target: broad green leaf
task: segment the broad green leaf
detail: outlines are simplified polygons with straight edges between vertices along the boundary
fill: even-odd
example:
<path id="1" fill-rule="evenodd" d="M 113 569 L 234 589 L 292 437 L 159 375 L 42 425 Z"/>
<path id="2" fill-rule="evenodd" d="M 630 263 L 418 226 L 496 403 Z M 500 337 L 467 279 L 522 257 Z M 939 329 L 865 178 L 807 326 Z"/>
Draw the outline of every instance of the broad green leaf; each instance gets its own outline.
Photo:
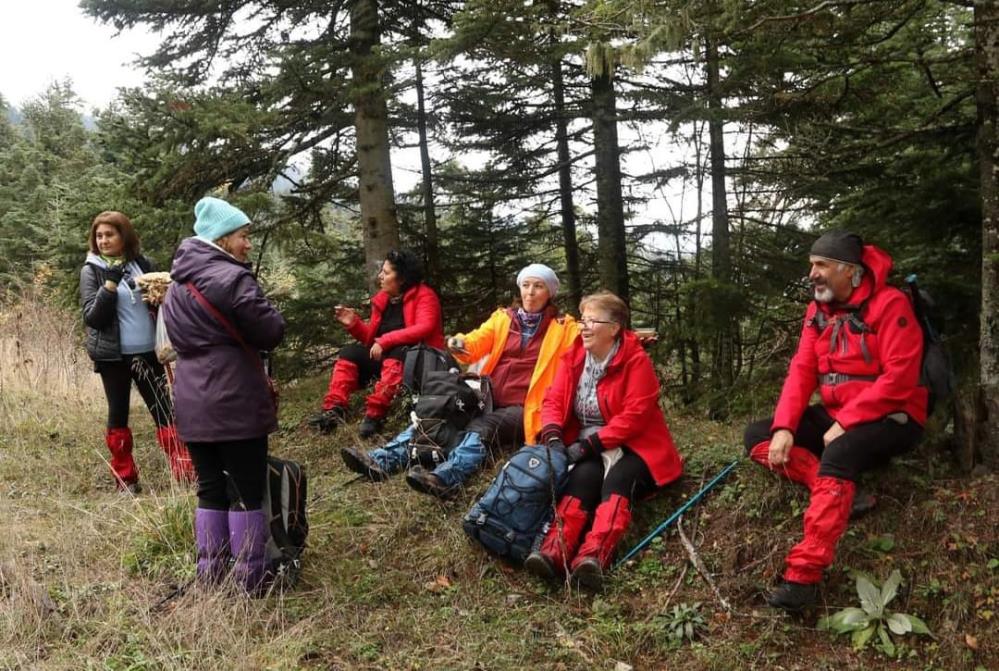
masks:
<path id="1" fill-rule="evenodd" d="M 857 588 L 857 592 L 860 598 L 862 608 L 870 615 L 876 618 L 880 618 L 883 612 L 883 608 L 880 602 L 880 590 L 869 580 L 865 576 L 858 575 L 856 583 Z"/>
<path id="2" fill-rule="evenodd" d="M 898 592 L 898 588 L 902 581 L 901 572 L 896 568 L 882 586 L 880 593 L 880 599 L 882 608 L 888 605 L 894 599 Z"/>
<path id="3" fill-rule="evenodd" d="M 933 636 L 925 622 L 917 616 L 911 615 L 903 615 L 909 622 L 912 632 L 916 634 L 929 635 Z"/>
<path id="4" fill-rule="evenodd" d="M 896 649 L 888 631 L 884 626 L 878 624 L 877 632 L 881 642 L 882 648 L 887 655 L 894 657 L 896 652 Z"/>
<path id="5" fill-rule="evenodd" d="M 887 618 L 888 627 L 895 635 L 904 635 L 912 630 L 912 626 L 907 617 L 902 614 L 894 613 Z"/>
<path id="6" fill-rule="evenodd" d="M 842 634 L 862 628 L 869 622 L 869 617 L 862 609 L 850 607 L 839 611 L 831 616 L 821 619 L 818 623 L 819 628 L 828 630 L 838 634 Z"/>
<path id="7" fill-rule="evenodd" d="M 876 630 L 876 625 L 872 623 L 868 627 L 854 631 L 851 638 L 854 650 L 858 651 L 864 648 Z"/>

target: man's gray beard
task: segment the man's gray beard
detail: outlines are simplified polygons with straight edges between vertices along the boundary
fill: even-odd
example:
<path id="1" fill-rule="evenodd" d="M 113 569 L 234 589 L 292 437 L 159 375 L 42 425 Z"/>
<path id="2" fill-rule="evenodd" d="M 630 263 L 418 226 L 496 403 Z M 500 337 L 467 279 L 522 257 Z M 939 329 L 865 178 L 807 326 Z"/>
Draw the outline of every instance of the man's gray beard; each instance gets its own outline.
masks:
<path id="1" fill-rule="evenodd" d="M 834 295 L 832 290 L 828 287 L 814 287 L 813 293 L 815 300 L 822 303 L 830 303 L 834 301 Z"/>

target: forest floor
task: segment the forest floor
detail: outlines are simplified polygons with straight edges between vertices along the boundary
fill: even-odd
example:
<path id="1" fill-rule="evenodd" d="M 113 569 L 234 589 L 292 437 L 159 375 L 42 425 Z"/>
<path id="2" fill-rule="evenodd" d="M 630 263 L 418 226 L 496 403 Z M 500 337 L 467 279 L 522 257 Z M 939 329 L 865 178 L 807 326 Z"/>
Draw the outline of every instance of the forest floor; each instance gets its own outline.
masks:
<path id="1" fill-rule="evenodd" d="M 29 312 L 0 314 L 0 668 L 53 669 L 879 669 L 999 669 L 999 478 L 994 474 L 971 479 L 957 473 L 947 458 L 924 448 L 865 481 L 880 499 L 876 511 L 851 524 L 822 590 L 822 606 L 800 619 L 773 612 L 762 600 L 782 569 L 782 556 L 799 536 L 806 494 L 741 458 L 741 420 L 720 424 L 666 409 L 678 445 L 686 460 L 686 478 L 639 508 L 623 547 L 628 548 L 734 458 L 741 461 L 729 478 L 683 520 L 684 529 L 731 609 L 727 611 L 690 562 L 675 529 L 613 575 L 600 595 L 544 583 L 485 554 L 462 534 L 460 519 L 489 482 L 493 468 L 472 481 L 456 502 L 443 503 L 412 491 L 400 477 L 383 484 L 356 482 L 339 459 L 339 447 L 359 441 L 353 425 L 332 436 L 319 436 L 303 426 L 325 387 L 322 375 L 284 385 L 280 429 L 272 438 L 272 453 L 305 463 L 309 478 L 310 533 L 301 581 L 293 591 L 252 599 L 196 587 L 168 599 L 193 576 L 192 490 L 172 484 L 147 412 L 135 404 L 132 421 L 144 491 L 136 497 L 116 493 L 108 476 L 103 438 L 104 398 L 70 322 Z M 888 609 L 921 616 L 933 637 L 898 636 L 894 659 L 873 647 L 854 652 L 848 638 L 817 629 L 817 618 L 859 603 L 852 575 L 862 571 L 879 582 L 899 568 L 905 584 Z M 672 637 L 675 626 L 688 623 L 692 639 Z"/>

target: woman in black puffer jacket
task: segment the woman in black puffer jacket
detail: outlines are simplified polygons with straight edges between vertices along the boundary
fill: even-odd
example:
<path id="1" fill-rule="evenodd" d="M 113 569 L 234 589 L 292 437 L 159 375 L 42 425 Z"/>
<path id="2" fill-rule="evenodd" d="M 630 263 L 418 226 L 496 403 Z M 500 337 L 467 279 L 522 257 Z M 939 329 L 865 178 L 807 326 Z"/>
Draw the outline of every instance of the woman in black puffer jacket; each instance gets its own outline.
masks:
<path id="1" fill-rule="evenodd" d="M 108 404 L 106 444 L 111 454 L 110 464 L 117 488 L 134 493 L 139 492 L 138 471 L 132 456 L 133 440 L 128 424 L 131 385 L 134 381 L 157 426 L 157 441 L 169 459 L 171 470 L 176 479 L 191 480 L 194 474 L 187 448 L 177 435 L 173 422 L 172 404 L 165 383 L 165 370 L 155 356 L 155 310 L 144 302 L 135 278 L 153 269 L 151 262 L 140 254 L 140 241 L 129 219 L 121 212 L 105 211 L 93 219 L 89 235 L 89 252 L 80 277 L 80 292 L 84 324 L 86 328 L 86 349 L 101 377 Z"/>

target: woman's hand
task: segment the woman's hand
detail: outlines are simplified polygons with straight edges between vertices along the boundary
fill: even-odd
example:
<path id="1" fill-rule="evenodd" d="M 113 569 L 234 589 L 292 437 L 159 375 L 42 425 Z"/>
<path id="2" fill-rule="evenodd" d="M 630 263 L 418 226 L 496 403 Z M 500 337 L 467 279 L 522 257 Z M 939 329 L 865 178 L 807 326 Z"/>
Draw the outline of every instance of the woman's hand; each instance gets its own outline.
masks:
<path id="1" fill-rule="evenodd" d="M 352 308 L 340 305 L 336 305 L 334 308 L 334 317 L 346 328 L 352 327 L 359 317 L 356 311 Z"/>
<path id="2" fill-rule="evenodd" d="M 462 354 L 467 354 L 467 350 L 465 348 L 465 340 L 460 336 L 453 336 L 447 339 L 447 346 L 450 351 Z"/>
<path id="3" fill-rule="evenodd" d="M 374 361 L 380 361 L 383 353 L 383 349 L 381 345 L 376 343 L 372 345 L 369 354 L 370 358 Z"/>
<path id="4" fill-rule="evenodd" d="M 108 266 L 106 273 L 105 289 L 106 288 L 111 291 L 116 291 L 117 285 L 121 283 L 125 270 L 125 264 L 118 262 Z"/>

